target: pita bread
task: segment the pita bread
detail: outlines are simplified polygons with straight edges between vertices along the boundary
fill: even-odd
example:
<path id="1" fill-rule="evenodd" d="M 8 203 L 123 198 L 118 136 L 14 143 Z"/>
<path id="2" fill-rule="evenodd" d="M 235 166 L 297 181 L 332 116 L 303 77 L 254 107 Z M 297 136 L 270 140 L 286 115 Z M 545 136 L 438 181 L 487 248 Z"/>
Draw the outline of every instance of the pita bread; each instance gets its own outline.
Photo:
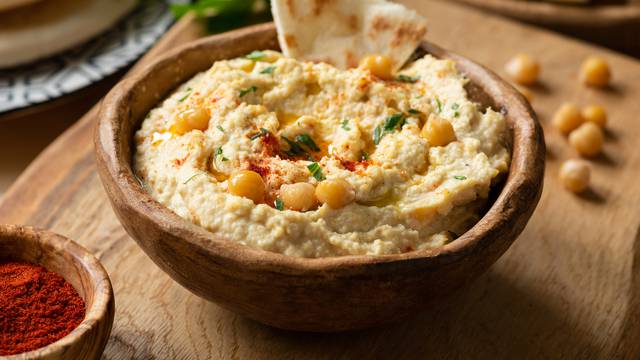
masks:
<path id="1" fill-rule="evenodd" d="M 57 53 L 84 42 L 104 31 L 113 25 L 121 18 L 134 8 L 137 0 L 46 0 L 30 5 L 17 8 L 7 12 L 0 13 L 0 68 L 22 64 Z"/>
<path id="2" fill-rule="evenodd" d="M 3 11 L 11 9 L 25 5 L 33 3 L 41 0 L 0 0 L 0 12 Z"/>
<path id="3" fill-rule="evenodd" d="M 426 20 L 412 10 L 408 9 L 401 5 L 382 0 L 272 0 L 272 11 L 278 32 L 279 43 L 285 55 L 301 60 L 326 62 L 343 69 L 357 66 L 360 59 L 367 55 L 373 54 L 386 55 L 391 59 L 395 71 L 401 68 L 414 51 L 426 33 Z"/>

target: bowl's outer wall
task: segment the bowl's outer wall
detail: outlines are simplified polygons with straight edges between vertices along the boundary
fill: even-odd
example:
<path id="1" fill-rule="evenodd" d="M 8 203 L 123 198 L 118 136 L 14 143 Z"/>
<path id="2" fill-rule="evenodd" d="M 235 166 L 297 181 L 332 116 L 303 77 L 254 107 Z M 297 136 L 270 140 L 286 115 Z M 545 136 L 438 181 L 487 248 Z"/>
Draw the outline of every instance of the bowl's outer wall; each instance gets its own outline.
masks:
<path id="1" fill-rule="evenodd" d="M 118 218 L 124 227 L 156 264 L 178 282 L 196 294 L 252 319 L 280 328 L 311 331 L 337 331 L 367 327 L 399 319 L 424 308 L 429 301 L 442 296 L 477 277 L 499 258 L 523 229 L 533 211 L 541 193 L 544 163 L 544 146 L 540 129 L 528 104 L 511 88 L 509 95 L 521 102 L 521 107 L 514 116 L 527 118 L 530 133 L 526 134 L 535 144 L 531 150 L 538 163 L 532 167 L 530 178 L 517 178 L 528 191 L 509 196 L 503 194 L 500 209 L 492 209 L 497 225 L 484 229 L 481 223 L 453 243 L 470 242 L 473 246 L 431 251 L 425 256 L 406 254 L 390 257 L 348 257 L 344 259 L 290 259 L 281 255 L 250 249 L 228 241 L 215 241 L 219 237 L 183 220 L 151 199 L 131 177 L 131 138 L 143 115 L 177 85 L 199 72 L 208 68 L 214 60 L 239 56 L 256 49 L 277 48 L 275 28 L 271 25 L 263 25 L 200 40 L 170 54 L 150 66 L 140 75 L 117 86 L 104 101 L 96 134 L 96 156 L 99 173 L 106 191 Z M 303 265 L 336 263 L 341 262 L 339 266 Z M 514 164 L 519 163 L 519 155 L 514 153 Z M 138 202 L 132 201 L 133 197 L 146 198 Z M 472 233 L 482 233 L 475 239 Z M 430 51 L 443 51 L 433 47 Z M 494 80 L 496 75 L 486 74 Z"/>

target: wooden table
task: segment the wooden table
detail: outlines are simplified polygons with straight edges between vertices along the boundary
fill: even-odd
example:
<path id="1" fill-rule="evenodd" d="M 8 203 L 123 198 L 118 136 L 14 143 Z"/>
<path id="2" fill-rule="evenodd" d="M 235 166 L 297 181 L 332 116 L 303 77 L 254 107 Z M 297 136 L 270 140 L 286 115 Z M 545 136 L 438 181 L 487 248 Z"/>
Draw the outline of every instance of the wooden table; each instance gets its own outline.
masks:
<path id="1" fill-rule="evenodd" d="M 468 287 L 410 319 L 381 328 L 338 334 L 312 334 L 281 331 L 244 319 L 190 294 L 158 269 L 122 229 L 109 206 L 94 169 L 91 139 L 94 118 L 90 113 L 55 142 L 29 168 L 11 188 L 0 205 L 0 222 L 32 224 L 54 230 L 81 242 L 101 259 L 111 276 L 116 294 L 116 322 L 104 357 L 108 359 L 143 359 L 274 358 L 281 359 L 314 358 L 324 359 L 345 358 L 634 358 L 640 357 L 640 187 L 637 180 L 640 157 L 636 144 L 640 134 L 640 101 L 640 65 L 636 60 L 532 28 L 515 24 L 443 2 L 403 0 L 430 18 L 430 40 L 499 70 L 515 52 L 526 51 L 539 58 L 543 66 L 541 83 L 535 90 L 534 104 L 545 128 L 549 152 L 545 190 L 537 210 L 524 233 L 490 271 Z M 604 154 L 593 161 L 593 191 L 580 198 L 563 190 L 556 179 L 561 160 L 576 156 L 563 138 L 547 125 L 554 108 L 567 99 L 581 104 L 602 103 L 607 107 L 611 118 Z M 607 57 L 614 71 L 613 88 L 602 91 L 583 88 L 576 79 L 580 61 L 590 53 Z M 199 34 L 192 24 L 184 21 L 160 45 L 161 49 Z"/>

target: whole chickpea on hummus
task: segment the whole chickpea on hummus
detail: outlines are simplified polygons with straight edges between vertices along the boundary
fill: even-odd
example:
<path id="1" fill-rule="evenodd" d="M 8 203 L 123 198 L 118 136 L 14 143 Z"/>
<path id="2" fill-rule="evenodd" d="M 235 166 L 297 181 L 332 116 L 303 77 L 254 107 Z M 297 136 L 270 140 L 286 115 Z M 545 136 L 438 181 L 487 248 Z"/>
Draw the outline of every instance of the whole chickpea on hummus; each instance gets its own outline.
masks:
<path id="1" fill-rule="evenodd" d="M 153 197 L 185 219 L 234 241 L 256 248 L 301 257 L 320 257 L 363 254 L 388 254 L 441 246 L 468 230 L 480 217 L 491 187 L 508 169 L 510 160 L 505 119 L 501 114 L 470 101 L 464 86 L 467 81 L 450 60 L 439 60 L 428 55 L 407 65 L 392 75 L 383 57 L 363 59 L 361 67 L 341 70 L 325 63 L 303 62 L 267 50 L 254 52 L 244 57 L 215 62 L 211 68 L 188 81 L 148 114 L 136 135 L 135 171 Z"/>

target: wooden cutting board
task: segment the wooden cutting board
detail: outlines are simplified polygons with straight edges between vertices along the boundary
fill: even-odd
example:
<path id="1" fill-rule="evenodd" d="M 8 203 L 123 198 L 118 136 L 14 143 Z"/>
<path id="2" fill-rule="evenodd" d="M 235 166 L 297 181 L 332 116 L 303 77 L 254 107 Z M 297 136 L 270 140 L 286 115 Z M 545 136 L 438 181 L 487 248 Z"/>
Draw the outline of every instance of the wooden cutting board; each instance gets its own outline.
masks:
<path id="1" fill-rule="evenodd" d="M 110 208 L 94 168 L 92 142 L 95 111 L 90 112 L 47 149 L 15 183 L 0 205 L 1 222 L 28 224 L 51 229 L 79 241 L 99 257 L 112 277 L 116 298 L 116 321 L 104 355 L 106 359 L 309 358 L 481 358 L 638 358 L 640 350 L 640 183 L 637 179 L 640 167 L 640 153 L 636 144 L 640 134 L 640 63 L 630 58 L 541 31 L 442 2 L 404 0 L 430 19 L 430 40 L 498 70 L 514 53 L 524 51 L 532 54 L 542 62 L 542 79 L 533 101 L 546 131 L 549 153 L 545 190 L 536 212 L 524 233 L 499 262 L 476 282 L 440 303 L 429 305 L 425 311 L 408 320 L 381 328 L 338 334 L 312 334 L 281 331 L 244 319 L 190 294 L 157 268 L 123 230 Z M 593 191 L 581 198 L 564 191 L 556 180 L 560 162 L 575 155 L 564 139 L 548 126 L 550 115 L 566 99 L 582 104 L 600 103 L 606 106 L 611 118 L 604 155 L 593 161 Z M 583 88 L 576 79 L 580 61 L 589 54 L 605 55 L 614 70 L 613 88 L 604 91 Z M 175 26 L 148 57 L 202 34 L 189 18 Z"/>

